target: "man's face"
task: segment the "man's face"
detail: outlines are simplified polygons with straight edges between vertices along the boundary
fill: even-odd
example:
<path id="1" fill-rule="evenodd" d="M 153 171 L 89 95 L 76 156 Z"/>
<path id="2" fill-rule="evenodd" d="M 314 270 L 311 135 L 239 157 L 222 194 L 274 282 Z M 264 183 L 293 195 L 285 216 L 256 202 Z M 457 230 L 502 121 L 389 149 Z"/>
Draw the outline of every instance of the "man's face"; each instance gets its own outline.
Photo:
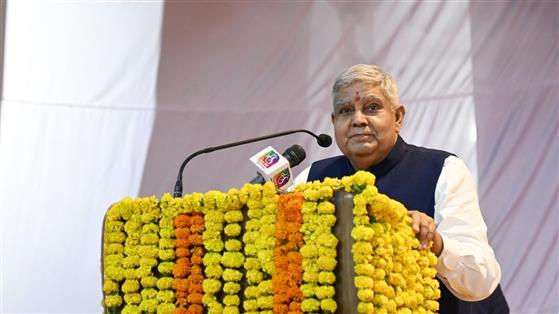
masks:
<path id="1" fill-rule="evenodd" d="M 334 101 L 334 110 L 332 117 L 337 145 L 343 153 L 351 162 L 354 168 L 358 170 L 366 169 L 380 162 L 388 155 L 395 143 L 406 111 L 403 106 L 393 109 L 391 104 L 384 96 L 378 86 L 363 82 L 355 82 L 340 90 Z"/>

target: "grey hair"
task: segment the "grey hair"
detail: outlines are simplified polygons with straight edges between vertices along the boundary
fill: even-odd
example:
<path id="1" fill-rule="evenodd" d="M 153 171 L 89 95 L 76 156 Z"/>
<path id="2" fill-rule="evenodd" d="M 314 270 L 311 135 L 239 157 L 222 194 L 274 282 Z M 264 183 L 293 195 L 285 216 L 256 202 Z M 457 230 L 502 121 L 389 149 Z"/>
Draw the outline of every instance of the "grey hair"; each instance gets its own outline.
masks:
<path id="1" fill-rule="evenodd" d="M 385 97 L 389 100 L 393 108 L 398 108 L 400 105 L 398 94 L 398 88 L 395 80 L 391 76 L 376 65 L 358 64 L 352 66 L 337 76 L 334 83 L 332 93 L 334 102 L 341 89 L 346 87 L 355 82 L 362 82 L 371 83 L 375 86 L 380 86 L 381 91 Z"/>

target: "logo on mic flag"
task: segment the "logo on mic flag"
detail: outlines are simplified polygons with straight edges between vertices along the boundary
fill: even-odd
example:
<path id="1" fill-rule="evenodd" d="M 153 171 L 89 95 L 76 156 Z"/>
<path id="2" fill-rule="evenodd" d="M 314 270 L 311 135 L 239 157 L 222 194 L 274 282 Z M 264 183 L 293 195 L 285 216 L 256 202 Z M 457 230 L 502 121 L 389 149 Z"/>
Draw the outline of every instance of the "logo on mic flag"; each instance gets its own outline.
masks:
<path id="1" fill-rule="evenodd" d="M 285 169 L 273 176 L 272 180 L 273 180 L 275 186 L 279 189 L 283 187 L 285 185 L 290 182 L 290 178 L 291 178 L 290 172 L 288 168 Z"/>
<path id="2" fill-rule="evenodd" d="M 259 164 L 263 166 L 265 168 L 269 168 L 275 164 L 280 160 L 280 157 L 275 150 L 270 150 L 258 158 L 258 160 Z"/>

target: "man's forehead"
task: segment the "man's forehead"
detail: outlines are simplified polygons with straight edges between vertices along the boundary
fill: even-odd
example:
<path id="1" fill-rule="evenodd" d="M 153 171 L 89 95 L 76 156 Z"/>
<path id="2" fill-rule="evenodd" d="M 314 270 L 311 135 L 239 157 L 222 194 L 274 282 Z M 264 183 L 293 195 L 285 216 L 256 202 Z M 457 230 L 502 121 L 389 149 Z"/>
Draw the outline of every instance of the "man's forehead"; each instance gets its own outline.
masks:
<path id="1" fill-rule="evenodd" d="M 357 91 L 353 94 L 345 94 L 339 93 L 334 102 L 334 107 L 344 105 L 348 105 L 353 103 L 375 101 L 383 103 L 385 101 L 383 95 L 370 91 Z"/>

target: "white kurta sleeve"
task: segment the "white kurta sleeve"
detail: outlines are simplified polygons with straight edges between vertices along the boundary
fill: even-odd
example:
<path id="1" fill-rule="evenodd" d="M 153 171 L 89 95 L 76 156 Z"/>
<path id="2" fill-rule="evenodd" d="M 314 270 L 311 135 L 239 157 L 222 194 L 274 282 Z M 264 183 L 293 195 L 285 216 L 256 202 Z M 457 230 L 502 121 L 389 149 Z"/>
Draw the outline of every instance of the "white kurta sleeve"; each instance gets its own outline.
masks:
<path id="1" fill-rule="evenodd" d="M 498 285 L 501 275 L 501 270 L 494 253 L 487 240 L 487 228 L 481 214 L 476 188 L 473 178 L 463 161 L 456 157 L 452 156 L 446 159 L 435 190 L 435 211 L 434 218 L 438 231 L 442 236 L 444 248 L 438 259 L 437 271 L 439 277 L 451 292 L 461 299 L 467 301 L 476 301 L 484 299 L 490 295 Z"/>

